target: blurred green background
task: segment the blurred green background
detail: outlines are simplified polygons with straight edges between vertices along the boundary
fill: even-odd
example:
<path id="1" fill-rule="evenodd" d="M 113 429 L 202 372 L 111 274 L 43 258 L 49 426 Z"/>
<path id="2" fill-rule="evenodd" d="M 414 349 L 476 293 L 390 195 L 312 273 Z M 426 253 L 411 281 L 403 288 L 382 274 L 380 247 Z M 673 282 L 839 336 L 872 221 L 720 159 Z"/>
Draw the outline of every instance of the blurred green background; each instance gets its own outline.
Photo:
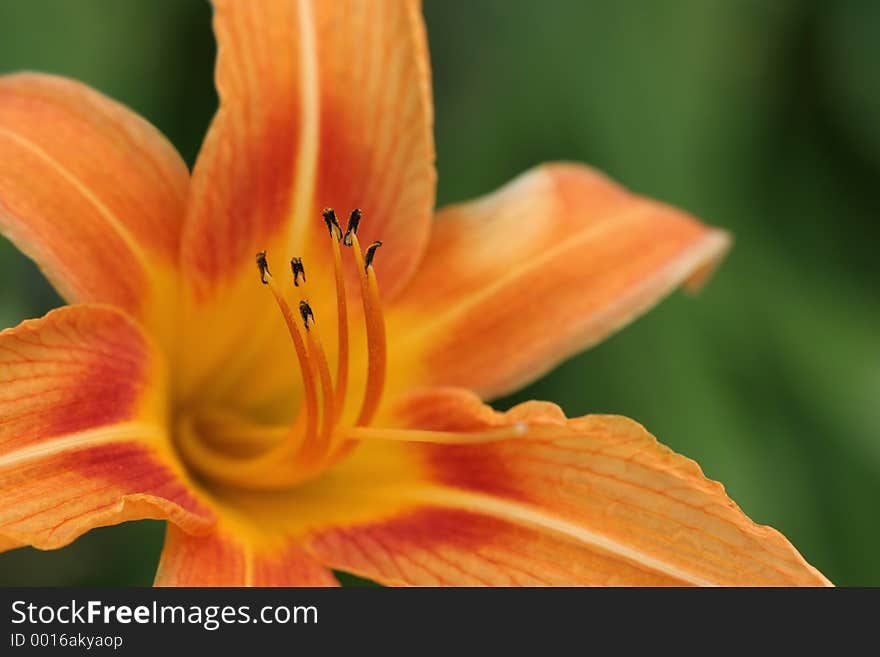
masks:
<path id="1" fill-rule="evenodd" d="M 486 193 L 529 166 L 550 159 L 582 160 L 599 167 L 634 189 L 685 208 L 736 234 L 736 248 L 703 294 L 695 300 L 680 293 L 606 343 L 566 363 L 542 381 L 499 405 L 534 397 L 558 401 L 570 416 L 594 411 L 626 414 L 644 423 L 665 443 L 697 460 L 755 520 L 780 528 L 809 560 L 839 585 L 880 585 L 880 367 L 877 244 L 880 207 L 880 2 L 865 0 L 826 2 L 747 0 L 458 1 L 425 0 L 434 71 L 440 204 Z M 216 102 L 212 81 L 214 49 L 208 4 L 203 0 L 0 0 L 0 72 L 32 68 L 79 78 L 133 108 L 164 131 L 192 163 Z M 145 585 L 151 582 L 162 541 L 162 524 L 144 522 L 93 531 L 68 548 L 47 554 L 24 548 L 0 556 L 0 585 Z M 0 238 L 0 327 L 12 326 L 61 303 L 34 266 Z"/>

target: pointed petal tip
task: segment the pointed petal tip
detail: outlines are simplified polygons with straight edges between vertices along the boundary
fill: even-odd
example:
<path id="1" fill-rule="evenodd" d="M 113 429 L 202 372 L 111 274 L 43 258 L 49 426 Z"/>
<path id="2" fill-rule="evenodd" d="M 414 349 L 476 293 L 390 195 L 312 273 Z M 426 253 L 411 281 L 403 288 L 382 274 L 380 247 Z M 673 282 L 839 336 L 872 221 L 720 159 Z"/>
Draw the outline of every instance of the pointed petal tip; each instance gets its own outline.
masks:
<path id="1" fill-rule="evenodd" d="M 712 227 L 698 249 L 701 262 L 684 282 L 683 287 L 686 292 L 691 295 L 697 295 L 704 289 L 733 246 L 734 240 L 732 234 L 725 230 Z"/>
<path id="2" fill-rule="evenodd" d="M 475 389 L 485 399 L 507 394 L 546 373 L 560 361 L 611 336 L 682 285 L 692 292 L 705 282 L 732 243 L 728 232 L 704 224 L 688 212 L 632 193 L 597 170 L 583 164 L 556 162 L 542 164 L 522 174 L 495 192 L 474 201 L 443 208 L 436 217 L 428 252 L 416 275 L 388 310 L 389 333 L 401 336 L 389 351 L 393 372 L 421 372 L 425 385 L 454 385 Z M 527 289 L 530 298 L 541 299 L 534 312 L 523 313 L 520 300 Z M 400 384 L 392 374 L 390 388 Z"/>
<path id="3" fill-rule="evenodd" d="M 308 546 L 326 564 L 391 585 L 466 585 L 787 586 L 827 587 L 831 583 L 776 529 L 754 523 L 727 494 L 721 484 L 706 477 L 697 463 L 664 446 L 640 424 L 622 416 L 588 415 L 559 422 L 558 407 L 531 401 L 503 414 L 479 404 L 469 392 L 444 389 L 411 398 L 396 414 L 402 425 L 432 431 L 478 431 L 527 420 L 543 423 L 541 436 L 462 444 L 384 444 L 384 453 L 366 448 L 355 454 L 350 475 L 360 468 L 383 481 L 407 482 L 406 472 L 391 472 L 389 464 L 407 464 L 389 458 L 388 450 L 396 449 L 417 459 L 422 483 L 412 480 L 400 491 L 410 503 L 393 512 L 376 507 L 375 517 L 339 518 L 310 530 Z M 419 569 L 402 566 L 418 555 Z M 361 489 L 367 499 L 368 484 Z"/>

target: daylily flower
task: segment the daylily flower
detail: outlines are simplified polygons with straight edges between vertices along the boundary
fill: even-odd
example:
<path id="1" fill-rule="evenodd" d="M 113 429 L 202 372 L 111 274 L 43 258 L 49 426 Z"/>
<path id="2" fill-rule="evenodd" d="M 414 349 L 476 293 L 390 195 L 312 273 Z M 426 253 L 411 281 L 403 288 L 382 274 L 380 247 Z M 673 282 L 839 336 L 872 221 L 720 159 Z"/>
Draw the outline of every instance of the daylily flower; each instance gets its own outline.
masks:
<path id="1" fill-rule="evenodd" d="M 632 419 L 597 414 L 568 420 L 553 403 L 529 402 L 499 413 L 483 402 L 515 390 L 618 329 L 681 284 L 698 285 L 727 249 L 729 237 L 679 210 L 636 196 L 584 165 L 551 163 L 531 170 L 488 197 L 442 210 L 432 219 L 435 189 L 432 107 L 427 45 L 418 3 L 400 0 L 362 2 L 215 0 L 214 26 L 219 46 L 216 79 L 221 102 L 191 176 L 175 149 L 152 127 L 123 107 L 75 81 L 35 73 L 0 77 L 0 230 L 37 263 L 69 305 L 0 333 L 0 547 L 60 548 L 92 528 L 143 518 L 168 520 L 157 585 L 333 585 L 333 568 L 394 585 L 625 584 L 819 585 L 828 583 L 778 531 L 754 524 L 695 463 L 670 451 Z"/>

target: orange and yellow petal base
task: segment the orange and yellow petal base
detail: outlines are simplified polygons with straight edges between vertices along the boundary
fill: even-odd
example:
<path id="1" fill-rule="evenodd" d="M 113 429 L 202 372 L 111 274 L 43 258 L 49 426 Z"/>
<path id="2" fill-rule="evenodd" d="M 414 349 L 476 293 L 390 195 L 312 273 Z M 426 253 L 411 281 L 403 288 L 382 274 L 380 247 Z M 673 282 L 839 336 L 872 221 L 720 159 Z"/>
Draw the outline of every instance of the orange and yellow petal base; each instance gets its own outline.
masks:
<path id="1" fill-rule="evenodd" d="M 575 164 L 548 164 L 529 171 L 489 197 L 439 211 L 425 258 L 412 280 L 388 312 L 390 372 L 400 374 L 388 383 L 394 391 L 417 385 L 455 385 L 475 390 L 485 399 L 510 392 L 540 376 L 566 358 L 598 342 L 637 317 L 678 286 L 689 281 L 699 283 L 729 247 L 728 236 L 671 207 L 633 195 L 594 170 Z"/>
<path id="2" fill-rule="evenodd" d="M 26 544 L 46 550 L 61 547 L 92 528 L 140 518 L 168 519 L 191 532 L 206 532 L 214 522 L 213 513 L 196 498 L 173 456 L 165 428 L 164 367 L 159 355 L 134 322 L 118 310 L 98 305 L 78 305 L 63 308 L 0 333 L 0 493 L 0 540 L 7 549 Z"/>

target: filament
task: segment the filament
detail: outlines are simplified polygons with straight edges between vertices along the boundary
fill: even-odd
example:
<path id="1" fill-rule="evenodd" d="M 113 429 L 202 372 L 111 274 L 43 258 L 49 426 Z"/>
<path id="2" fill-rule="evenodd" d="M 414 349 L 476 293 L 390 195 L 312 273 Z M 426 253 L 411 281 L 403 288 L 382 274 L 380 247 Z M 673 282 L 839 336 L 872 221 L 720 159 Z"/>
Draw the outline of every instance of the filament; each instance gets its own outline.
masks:
<path id="1" fill-rule="evenodd" d="M 356 232 L 349 232 L 361 284 L 361 292 L 367 337 L 368 360 L 367 383 L 361 408 L 355 424 L 359 426 L 368 425 L 377 411 L 384 387 L 386 371 L 386 334 L 375 273 L 371 263 L 366 265 Z"/>

